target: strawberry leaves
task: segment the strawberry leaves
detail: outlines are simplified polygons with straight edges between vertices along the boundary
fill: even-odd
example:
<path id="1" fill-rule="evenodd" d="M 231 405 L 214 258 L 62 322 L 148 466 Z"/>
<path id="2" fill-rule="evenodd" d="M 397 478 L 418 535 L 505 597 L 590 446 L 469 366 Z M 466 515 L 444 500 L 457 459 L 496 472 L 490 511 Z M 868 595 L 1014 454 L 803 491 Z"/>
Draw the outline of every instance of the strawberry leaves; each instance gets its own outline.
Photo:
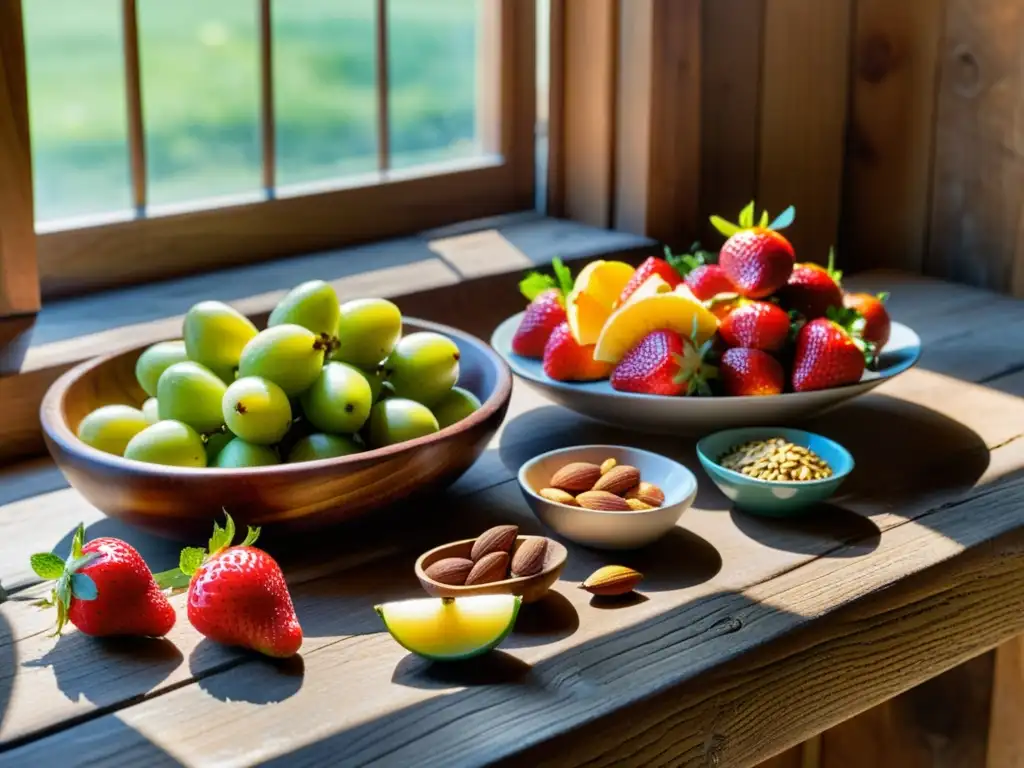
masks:
<path id="1" fill-rule="evenodd" d="M 684 254 L 673 254 L 669 246 L 664 246 L 664 260 L 677 272 L 684 278 L 698 268 L 714 262 L 716 254 L 702 249 L 698 241 L 691 246 L 690 253 Z"/>
<path id="2" fill-rule="evenodd" d="M 182 550 L 179 559 L 179 569 L 184 575 L 191 576 L 201 567 L 206 557 L 206 551 L 199 547 L 189 547 Z"/>
<path id="3" fill-rule="evenodd" d="M 162 589 L 176 589 L 188 585 L 188 580 L 182 578 L 194 575 L 205 562 L 231 546 L 236 534 L 236 526 L 230 514 L 224 509 L 225 523 L 223 527 L 214 521 L 214 529 L 210 539 L 208 550 L 198 547 L 190 547 L 183 549 L 179 557 L 179 567 L 153 576 Z M 245 538 L 239 546 L 251 546 L 259 538 L 260 528 L 249 526 Z"/>
<path id="4" fill-rule="evenodd" d="M 30 558 L 30 567 L 42 579 L 56 582 L 49 598 L 36 602 L 37 607 L 46 608 L 56 606 L 58 615 L 56 627 L 51 637 L 59 636 L 67 623 L 72 598 L 85 601 L 95 600 L 99 595 L 94 579 L 80 571 L 101 556 L 99 552 L 84 553 L 85 535 L 85 524 L 79 524 L 73 536 L 70 555 L 64 560 L 52 553 L 35 553 Z"/>
<path id="5" fill-rule="evenodd" d="M 30 564 L 34 573 L 42 579 L 49 581 L 59 579 L 63 573 L 65 563 L 61 558 L 52 553 L 37 553 L 30 556 Z"/>
<path id="6" fill-rule="evenodd" d="M 554 276 L 538 272 L 531 272 L 519 282 L 520 291 L 527 300 L 532 302 L 538 296 L 546 291 L 554 289 L 559 291 L 562 296 L 566 295 L 572 290 L 573 282 L 571 272 L 560 258 L 556 257 L 552 261 L 552 268 Z"/>
<path id="7" fill-rule="evenodd" d="M 830 321 L 844 330 L 864 356 L 866 365 L 873 366 L 878 356 L 877 346 L 865 340 L 863 336 L 866 324 L 866 320 L 862 314 L 855 309 L 845 307 L 841 308 L 831 307 L 827 311 L 826 318 Z"/>
<path id="8" fill-rule="evenodd" d="M 795 220 L 795 207 L 790 205 L 769 224 L 767 226 L 768 229 L 776 231 L 789 227 Z"/>
<path id="9" fill-rule="evenodd" d="M 754 228 L 756 213 L 755 201 L 751 201 L 739 214 L 738 223 L 730 222 L 719 216 L 711 215 L 710 220 L 715 229 L 728 238 L 744 230 Z M 756 227 L 777 231 L 792 225 L 795 219 L 795 206 L 789 206 L 773 220 L 769 221 L 769 215 L 767 210 L 763 210 Z"/>

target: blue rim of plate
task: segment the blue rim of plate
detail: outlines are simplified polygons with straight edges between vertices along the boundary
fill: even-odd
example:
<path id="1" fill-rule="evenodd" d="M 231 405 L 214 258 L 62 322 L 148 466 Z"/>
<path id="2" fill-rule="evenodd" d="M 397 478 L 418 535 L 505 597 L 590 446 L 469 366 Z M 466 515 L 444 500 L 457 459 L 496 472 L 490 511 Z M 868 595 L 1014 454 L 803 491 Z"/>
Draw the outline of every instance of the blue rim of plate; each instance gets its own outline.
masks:
<path id="1" fill-rule="evenodd" d="M 791 427 L 760 426 L 755 428 L 742 427 L 726 429 L 707 435 L 696 442 L 695 449 L 702 465 L 706 462 L 714 466 L 716 470 L 734 482 L 743 482 L 770 487 L 795 487 L 799 488 L 821 486 L 840 482 L 851 474 L 856 465 L 854 457 L 840 442 L 821 434 Z M 800 439 L 809 444 L 813 438 L 828 444 L 830 448 L 843 457 L 847 465 L 842 472 L 835 472 L 830 476 L 816 480 L 791 481 L 783 480 L 769 480 L 748 476 L 724 466 L 705 450 L 708 443 L 727 434 L 744 434 L 752 431 L 779 434 L 792 442 L 796 442 L 790 435 L 800 435 Z M 710 475 L 705 466 L 705 471 Z"/>
<path id="2" fill-rule="evenodd" d="M 511 349 L 511 341 L 524 313 L 521 312 L 503 321 L 491 335 L 490 345 L 508 364 L 514 373 L 522 378 L 545 386 L 570 392 L 579 392 L 649 400 L 655 398 L 678 402 L 678 397 L 625 392 L 614 390 L 607 380 L 592 382 L 561 382 L 550 378 L 544 373 L 541 361 L 516 355 Z M 839 391 L 871 384 L 875 385 L 892 378 L 910 369 L 919 361 L 921 353 L 921 340 L 917 333 L 903 323 L 893 322 L 889 342 L 879 355 L 879 369 L 866 372 L 859 382 L 834 388 L 826 391 Z M 813 392 L 799 393 L 790 392 L 770 397 L 779 398 L 798 398 L 813 394 Z M 729 397 L 730 400 L 748 400 L 764 398 L 749 397 Z"/>

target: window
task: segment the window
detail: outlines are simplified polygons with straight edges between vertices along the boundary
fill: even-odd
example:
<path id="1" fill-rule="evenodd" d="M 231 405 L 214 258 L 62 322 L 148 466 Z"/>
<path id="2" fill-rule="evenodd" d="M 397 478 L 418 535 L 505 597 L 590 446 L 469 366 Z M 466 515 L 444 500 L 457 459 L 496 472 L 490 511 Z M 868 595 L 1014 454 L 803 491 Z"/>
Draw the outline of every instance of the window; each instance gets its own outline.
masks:
<path id="1" fill-rule="evenodd" d="M 119 283 L 139 281 L 409 232 L 458 220 L 533 206 L 534 3 L 516 0 L 186 0 L 21 0 L 30 116 L 38 271 L 44 295 L 58 295 Z M 0 48 L 5 58 L 16 54 L 17 46 Z"/>

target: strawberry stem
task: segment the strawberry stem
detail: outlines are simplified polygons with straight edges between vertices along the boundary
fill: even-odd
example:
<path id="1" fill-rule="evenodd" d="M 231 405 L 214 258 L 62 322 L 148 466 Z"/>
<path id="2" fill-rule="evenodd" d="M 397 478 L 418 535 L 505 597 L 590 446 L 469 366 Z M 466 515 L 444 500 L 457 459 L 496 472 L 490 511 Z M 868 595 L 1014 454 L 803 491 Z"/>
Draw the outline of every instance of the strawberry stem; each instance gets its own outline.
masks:
<path id="1" fill-rule="evenodd" d="M 92 578 L 80 571 L 101 556 L 99 552 L 83 553 L 85 541 L 85 526 L 80 523 L 73 536 L 71 550 L 67 559 L 62 561 L 58 556 L 52 553 L 37 553 L 31 556 L 30 563 L 33 571 L 44 580 L 56 582 L 49 599 L 41 601 L 36 605 L 48 608 L 56 605 L 58 614 L 56 627 L 51 637 L 59 636 L 68 621 L 71 598 L 87 601 L 95 600 L 98 596 L 98 590 Z"/>

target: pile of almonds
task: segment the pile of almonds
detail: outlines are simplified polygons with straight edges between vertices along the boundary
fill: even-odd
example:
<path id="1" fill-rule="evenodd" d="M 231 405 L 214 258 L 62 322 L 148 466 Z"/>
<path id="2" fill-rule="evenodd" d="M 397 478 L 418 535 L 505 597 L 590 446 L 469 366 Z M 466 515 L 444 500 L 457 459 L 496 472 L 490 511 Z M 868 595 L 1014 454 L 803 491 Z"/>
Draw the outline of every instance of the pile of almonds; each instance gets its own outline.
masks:
<path id="1" fill-rule="evenodd" d="M 542 537 L 529 537 L 513 552 L 518 535 L 518 527 L 514 525 L 501 525 L 487 530 L 476 539 L 472 547 L 469 558 L 451 557 L 438 560 L 425 569 L 425 575 L 438 583 L 453 586 L 470 586 L 486 584 L 507 579 L 537 575 L 543 570 L 547 548 L 547 539 Z"/>
<path id="2" fill-rule="evenodd" d="M 665 495 L 657 485 L 642 481 L 640 471 L 632 466 L 618 464 L 615 459 L 609 458 L 600 465 L 587 462 L 575 462 L 567 464 L 556 471 L 549 481 L 549 486 L 540 490 L 538 494 L 551 501 L 601 511 L 642 511 L 659 507 L 664 503 Z"/>

